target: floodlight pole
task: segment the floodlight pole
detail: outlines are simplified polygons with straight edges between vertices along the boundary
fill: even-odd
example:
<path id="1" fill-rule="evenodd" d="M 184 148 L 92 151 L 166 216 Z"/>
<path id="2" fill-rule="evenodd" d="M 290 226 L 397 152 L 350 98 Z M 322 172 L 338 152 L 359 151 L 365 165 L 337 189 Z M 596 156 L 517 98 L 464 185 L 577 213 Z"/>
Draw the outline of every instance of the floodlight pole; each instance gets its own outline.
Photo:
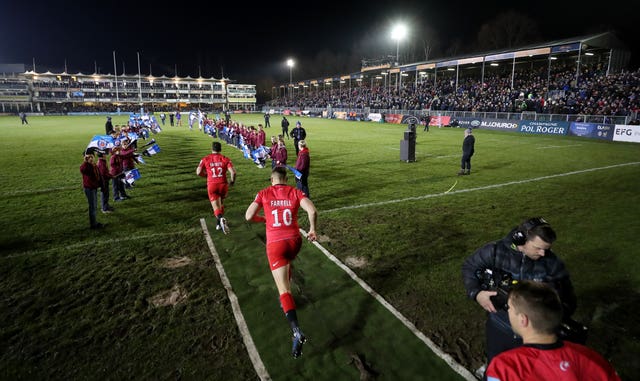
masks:
<path id="1" fill-rule="evenodd" d="M 391 37 L 396 40 L 396 66 L 398 69 L 396 84 L 397 90 L 399 93 L 399 86 L 400 78 L 401 74 L 399 68 L 400 65 L 399 60 L 399 48 L 400 40 L 404 38 L 407 32 L 406 27 L 402 24 L 398 24 L 394 26 L 391 32 Z"/>
<path id="2" fill-rule="evenodd" d="M 119 96 L 118 87 L 117 77 L 116 58 L 116 53 L 114 49 L 113 54 L 114 72 L 114 77 L 116 96 L 116 101 L 118 104 L 119 100 Z"/>
<path id="3" fill-rule="evenodd" d="M 142 100 L 141 81 L 141 77 L 140 60 L 140 56 L 139 52 L 137 52 L 138 74 L 138 79 L 139 95 L 140 103 L 142 104 L 143 101 Z"/>
<path id="4" fill-rule="evenodd" d="M 289 97 L 291 101 L 293 98 L 292 93 L 293 89 L 292 80 L 292 69 L 294 65 L 294 63 L 293 59 L 288 59 L 286 63 L 289 68 L 290 75 L 289 88 Z"/>

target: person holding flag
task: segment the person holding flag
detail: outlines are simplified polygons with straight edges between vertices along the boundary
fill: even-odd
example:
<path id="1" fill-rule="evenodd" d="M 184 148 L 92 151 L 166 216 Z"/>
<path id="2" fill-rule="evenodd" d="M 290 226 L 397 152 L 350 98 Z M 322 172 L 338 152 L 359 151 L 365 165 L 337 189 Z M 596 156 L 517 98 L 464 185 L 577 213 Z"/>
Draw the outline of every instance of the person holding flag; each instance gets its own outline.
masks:
<path id="1" fill-rule="evenodd" d="M 105 155 L 102 151 L 98 151 L 97 155 L 98 159 L 97 167 L 100 174 L 100 186 L 102 203 L 101 208 L 103 213 L 110 213 L 114 211 L 113 207 L 109 205 L 109 183 L 112 178 Z"/>
<path id="2" fill-rule="evenodd" d="M 292 356 L 297 359 L 302 353 L 302 347 L 307 339 L 299 326 L 295 302 L 291 293 L 291 262 L 295 259 L 301 248 L 302 241 L 297 220 L 298 211 L 301 206 L 308 215 L 309 225 L 307 236 L 308 241 L 315 241 L 317 237 L 316 233 L 317 211 L 312 201 L 301 191 L 287 184 L 286 167 L 276 167 L 271 174 L 271 186 L 259 191 L 254 200 L 245 211 L 245 220 L 256 222 L 266 222 L 266 251 L 271 271 L 279 293 L 280 304 L 293 332 Z M 264 209 L 264 216 L 257 215 L 260 209 Z"/>
<path id="3" fill-rule="evenodd" d="M 112 150 L 111 154 L 110 163 L 110 174 L 113 181 L 113 189 L 114 201 L 118 202 L 129 198 L 125 191 L 124 176 L 123 160 L 120 154 L 121 146 L 115 146 Z"/>
<path id="4" fill-rule="evenodd" d="M 230 159 L 220 153 L 222 148 L 221 142 L 212 142 L 212 153 L 202 158 L 196 170 L 196 174 L 203 177 L 207 177 L 207 187 L 209 199 L 215 216 L 217 220 L 216 230 L 221 230 L 225 234 L 229 234 L 229 229 L 227 221 L 224 217 L 224 200 L 227 196 L 229 183 L 233 187 L 236 177 L 236 172 Z M 230 181 L 227 180 L 227 171 L 230 175 Z"/>
<path id="5" fill-rule="evenodd" d="M 100 229 L 104 227 L 104 225 L 98 222 L 96 217 L 97 207 L 97 189 L 101 186 L 100 173 L 94 161 L 94 156 L 91 152 L 84 155 L 84 161 L 80 167 L 80 171 L 82 175 L 82 180 L 84 192 L 88 202 L 89 217 L 91 229 Z"/>

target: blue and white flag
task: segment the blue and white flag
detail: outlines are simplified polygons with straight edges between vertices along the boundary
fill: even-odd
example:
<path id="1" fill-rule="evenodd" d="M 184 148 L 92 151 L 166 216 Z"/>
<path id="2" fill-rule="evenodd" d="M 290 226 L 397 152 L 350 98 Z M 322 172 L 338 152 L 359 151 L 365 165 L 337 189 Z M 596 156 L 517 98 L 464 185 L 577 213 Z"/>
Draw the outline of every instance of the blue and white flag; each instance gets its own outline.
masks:
<path id="1" fill-rule="evenodd" d="M 114 138 L 109 135 L 95 135 L 89 143 L 87 147 L 87 151 L 91 150 L 99 150 L 104 151 L 113 148 L 115 144 Z"/>
<path id="2" fill-rule="evenodd" d="M 286 166 L 294 175 L 296 179 L 300 179 L 302 175 L 302 173 L 295 168 L 291 166 Z"/>
<path id="3" fill-rule="evenodd" d="M 247 145 L 242 145 L 242 150 L 244 158 L 250 159 L 251 156 L 249 148 Z"/>
<path id="4" fill-rule="evenodd" d="M 132 143 L 137 140 L 138 140 L 139 136 L 137 133 L 133 132 L 127 132 L 127 136 L 130 141 L 130 143 Z"/>
<path id="5" fill-rule="evenodd" d="M 253 157 L 255 164 L 259 164 L 261 159 L 266 159 L 268 153 L 267 149 L 263 146 L 261 146 L 251 152 L 252 159 Z"/>
<path id="6" fill-rule="evenodd" d="M 156 154 L 161 151 L 160 150 L 159 146 L 156 144 L 153 145 L 145 150 L 144 152 L 146 152 L 148 156 L 151 156 Z"/>
<path id="7" fill-rule="evenodd" d="M 124 181 L 129 184 L 133 184 L 136 180 L 140 178 L 141 176 L 138 170 L 139 169 L 133 169 L 124 172 Z"/>

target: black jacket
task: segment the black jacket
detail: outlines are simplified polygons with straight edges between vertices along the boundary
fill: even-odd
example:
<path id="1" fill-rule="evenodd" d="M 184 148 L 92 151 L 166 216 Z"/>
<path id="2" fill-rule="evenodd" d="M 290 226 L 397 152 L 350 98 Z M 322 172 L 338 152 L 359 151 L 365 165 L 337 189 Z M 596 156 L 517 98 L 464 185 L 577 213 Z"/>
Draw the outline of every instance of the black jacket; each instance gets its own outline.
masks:
<path id="1" fill-rule="evenodd" d="M 475 138 L 473 135 L 469 135 L 464 138 L 462 147 L 463 153 L 463 154 L 472 155 L 474 154 L 474 150 Z"/>
<path id="2" fill-rule="evenodd" d="M 306 131 L 301 127 L 295 127 L 291 132 L 291 134 L 295 140 L 299 141 L 300 140 L 304 140 L 306 137 Z"/>
<path id="3" fill-rule="evenodd" d="M 514 280 L 530 280 L 550 284 L 558 293 L 563 304 L 565 316 L 570 316 L 576 310 L 576 298 L 569 274 L 563 262 L 550 250 L 543 257 L 534 261 L 517 250 L 516 246 L 512 242 L 512 235 L 515 229 L 504 238 L 496 242 L 486 244 L 465 260 L 462 266 L 462 274 L 464 286 L 468 297 L 474 301 L 481 288 L 481 280 L 476 276 L 477 272 L 482 272 L 486 269 L 499 270 L 509 273 Z"/>

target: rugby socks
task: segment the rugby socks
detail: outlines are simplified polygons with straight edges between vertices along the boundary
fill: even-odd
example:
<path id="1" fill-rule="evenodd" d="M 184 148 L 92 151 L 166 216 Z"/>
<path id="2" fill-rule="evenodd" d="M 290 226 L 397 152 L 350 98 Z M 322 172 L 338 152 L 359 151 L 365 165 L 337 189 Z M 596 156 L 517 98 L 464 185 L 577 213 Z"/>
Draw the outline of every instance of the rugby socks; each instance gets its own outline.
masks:
<path id="1" fill-rule="evenodd" d="M 292 328 L 298 327 L 298 323 L 295 303 L 293 298 L 290 293 L 285 293 L 280 295 L 280 301 L 282 308 L 285 313 L 286 317 L 290 324 Z"/>
<path id="2" fill-rule="evenodd" d="M 213 213 L 217 221 L 217 225 L 220 226 L 220 220 L 223 216 L 222 210 L 220 209 L 215 209 Z"/>

